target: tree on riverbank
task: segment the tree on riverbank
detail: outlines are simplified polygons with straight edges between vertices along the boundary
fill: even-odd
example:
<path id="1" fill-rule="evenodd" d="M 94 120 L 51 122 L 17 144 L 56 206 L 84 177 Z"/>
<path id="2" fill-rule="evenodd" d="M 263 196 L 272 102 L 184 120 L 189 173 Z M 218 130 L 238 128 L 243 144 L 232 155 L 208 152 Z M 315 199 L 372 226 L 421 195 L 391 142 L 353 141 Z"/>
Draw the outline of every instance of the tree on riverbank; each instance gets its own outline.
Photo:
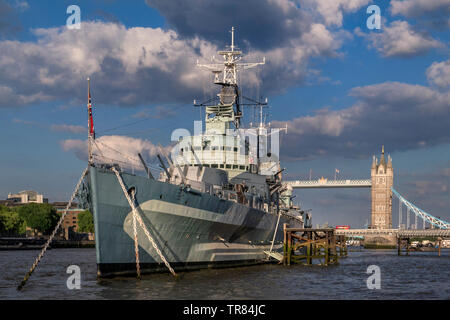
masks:
<path id="1" fill-rule="evenodd" d="M 25 234 L 26 230 L 26 224 L 24 220 L 20 218 L 19 214 L 18 214 L 17 210 L 13 209 L 0 205 L 0 235 L 20 235 Z"/>
<path id="2" fill-rule="evenodd" d="M 59 215 L 57 214 L 56 209 L 49 204 L 43 204 L 32 203 L 25 205 L 18 208 L 19 217 L 25 221 L 27 226 L 40 232 L 47 234 L 51 232 L 55 227 L 59 219 Z"/>
<path id="3" fill-rule="evenodd" d="M 91 214 L 89 210 L 87 210 L 80 213 L 79 212 L 78 219 L 78 232 L 94 233 L 94 226 L 93 215 Z"/>

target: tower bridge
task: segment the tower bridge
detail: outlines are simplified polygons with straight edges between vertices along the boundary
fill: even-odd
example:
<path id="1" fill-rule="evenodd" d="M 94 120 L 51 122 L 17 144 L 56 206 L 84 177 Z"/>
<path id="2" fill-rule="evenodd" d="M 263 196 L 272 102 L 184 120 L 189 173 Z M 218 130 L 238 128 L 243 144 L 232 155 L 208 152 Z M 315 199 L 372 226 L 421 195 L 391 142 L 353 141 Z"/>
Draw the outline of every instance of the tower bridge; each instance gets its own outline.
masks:
<path id="1" fill-rule="evenodd" d="M 316 180 L 312 180 L 300 181 L 302 180 L 289 181 L 285 182 L 294 188 L 337 188 L 335 187 L 342 188 L 352 188 L 371 187 L 372 183 L 371 179 L 359 180 L 330 180 L 323 178 Z"/>
<path id="2" fill-rule="evenodd" d="M 366 234 L 371 233 L 375 234 L 396 235 L 405 230 L 412 229 L 418 231 L 418 221 L 419 217 L 423 221 L 422 228 L 426 229 L 427 222 L 433 228 L 448 230 L 450 233 L 450 223 L 437 218 L 426 212 L 420 209 L 406 199 L 393 188 L 393 172 L 392 159 L 389 155 L 386 162 L 383 145 L 380 158 L 373 157 L 370 179 L 342 180 L 330 180 L 323 177 L 317 180 L 304 180 L 284 181 L 284 183 L 294 189 L 311 188 L 371 188 L 371 227 L 370 232 L 366 229 L 360 229 L 362 233 Z M 393 229 L 392 216 L 392 200 L 393 196 L 397 197 L 399 201 L 399 212 L 398 229 Z M 403 205 L 407 207 L 406 214 L 406 226 L 403 222 L 403 214 L 402 209 Z M 357 234 L 355 230 L 349 231 L 344 231 L 340 230 L 339 232 L 349 232 L 349 234 Z M 413 225 L 410 216 L 412 211 L 415 219 Z"/>
<path id="3" fill-rule="evenodd" d="M 437 236 L 446 237 L 450 237 L 450 229 L 435 229 L 417 230 L 395 229 L 339 229 L 335 230 L 335 235 L 355 236 L 362 235 L 360 236 L 375 235 L 373 236 L 380 235 L 394 235 L 398 237 L 439 237 Z"/>

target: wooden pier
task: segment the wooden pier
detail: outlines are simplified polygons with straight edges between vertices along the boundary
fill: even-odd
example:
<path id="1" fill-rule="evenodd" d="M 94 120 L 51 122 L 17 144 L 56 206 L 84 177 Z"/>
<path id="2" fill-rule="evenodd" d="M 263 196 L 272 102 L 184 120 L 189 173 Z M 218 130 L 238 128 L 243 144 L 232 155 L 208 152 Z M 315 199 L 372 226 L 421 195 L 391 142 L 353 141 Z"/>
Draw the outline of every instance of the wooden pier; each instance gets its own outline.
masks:
<path id="1" fill-rule="evenodd" d="M 301 263 L 307 265 L 312 265 L 314 259 L 319 260 L 321 265 L 327 266 L 331 264 L 338 264 L 338 258 L 347 256 L 348 252 L 345 240 L 345 236 L 337 236 L 332 228 L 315 229 L 309 228 L 289 228 L 287 224 L 283 224 L 284 238 L 283 265 L 289 265 L 292 263 Z"/>

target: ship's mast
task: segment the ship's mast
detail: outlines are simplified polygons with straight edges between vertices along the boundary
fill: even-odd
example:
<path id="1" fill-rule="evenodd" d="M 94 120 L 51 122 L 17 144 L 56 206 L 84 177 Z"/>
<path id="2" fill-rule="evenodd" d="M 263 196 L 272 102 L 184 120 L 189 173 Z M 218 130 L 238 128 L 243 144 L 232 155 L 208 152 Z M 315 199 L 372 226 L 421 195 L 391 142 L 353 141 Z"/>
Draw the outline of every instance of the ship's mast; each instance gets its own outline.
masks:
<path id="1" fill-rule="evenodd" d="M 89 77 L 87 78 L 88 84 L 88 102 L 87 106 L 88 110 L 88 162 L 91 166 L 93 158 L 92 153 L 92 141 L 90 131 L 91 133 L 90 114 L 90 79 Z"/>
<path id="2" fill-rule="evenodd" d="M 234 25 L 231 30 L 231 50 L 234 51 Z"/>
<path id="3" fill-rule="evenodd" d="M 214 56 L 212 59 L 215 63 L 205 64 L 200 64 L 197 60 L 197 66 L 205 68 L 211 70 L 215 76 L 214 83 L 218 84 L 229 85 L 238 85 L 237 74 L 239 70 L 243 70 L 252 68 L 261 65 L 265 64 L 265 57 L 262 62 L 239 62 L 242 58 L 242 51 L 238 50 L 235 51 L 236 47 L 234 44 L 234 27 L 232 27 L 231 31 L 231 41 L 230 50 L 222 50 L 217 53 L 223 57 L 223 61 L 217 61 Z M 220 73 L 222 73 L 222 79 L 220 79 Z"/>
<path id="4" fill-rule="evenodd" d="M 230 50 L 222 50 L 217 53 L 222 57 L 222 62 L 212 56 L 212 63 L 206 64 L 200 64 L 197 60 L 197 66 L 210 70 L 214 75 L 214 83 L 222 86 L 221 92 L 217 95 L 220 99 L 219 104 L 215 105 L 209 105 L 201 104 L 197 105 L 194 100 L 195 106 L 206 106 L 207 126 L 209 124 L 211 128 L 217 129 L 223 132 L 228 128 L 230 122 L 234 122 L 236 128 L 239 128 L 242 115 L 240 108 L 240 92 L 238 86 L 238 71 L 248 69 L 265 64 L 265 58 L 260 62 L 241 62 L 242 56 L 242 52 L 235 46 L 234 37 L 235 28 L 231 27 L 231 41 Z"/>
<path id="5" fill-rule="evenodd" d="M 92 111 L 92 107 L 90 89 L 90 79 L 89 77 L 87 78 L 88 84 L 88 101 L 87 105 L 88 113 L 88 161 L 89 165 L 93 165 L 93 155 L 92 144 L 94 143 L 95 135 L 93 120 Z"/>

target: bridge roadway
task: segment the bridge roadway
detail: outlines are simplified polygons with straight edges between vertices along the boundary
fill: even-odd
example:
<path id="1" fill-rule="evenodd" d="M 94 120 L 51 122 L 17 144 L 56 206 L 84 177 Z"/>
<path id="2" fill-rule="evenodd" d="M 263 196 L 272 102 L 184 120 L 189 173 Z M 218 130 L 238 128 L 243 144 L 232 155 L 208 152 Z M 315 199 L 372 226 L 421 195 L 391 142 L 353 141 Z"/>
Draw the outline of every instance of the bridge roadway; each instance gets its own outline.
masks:
<path id="1" fill-rule="evenodd" d="M 348 180 L 330 180 L 323 178 L 316 180 L 303 180 L 283 181 L 284 183 L 293 187 L 294 188 L 331 188 L 336 187 L 343 188 L 347 187 L 348 188 L 359 188 L 363 187 L 364 188 L 371 187 L 372 183 L 371 179 Z"/>
<path id="2" fill-rule="evenodd" d="M 336 235 L 344 235 L 348 236 L 357 235 L 394 235 L 402 237 L 432 237 L 437 236 L 446 237 L 450 237 L 450 229 L 415 229 L 336 229 L 335 232 Z"/>

